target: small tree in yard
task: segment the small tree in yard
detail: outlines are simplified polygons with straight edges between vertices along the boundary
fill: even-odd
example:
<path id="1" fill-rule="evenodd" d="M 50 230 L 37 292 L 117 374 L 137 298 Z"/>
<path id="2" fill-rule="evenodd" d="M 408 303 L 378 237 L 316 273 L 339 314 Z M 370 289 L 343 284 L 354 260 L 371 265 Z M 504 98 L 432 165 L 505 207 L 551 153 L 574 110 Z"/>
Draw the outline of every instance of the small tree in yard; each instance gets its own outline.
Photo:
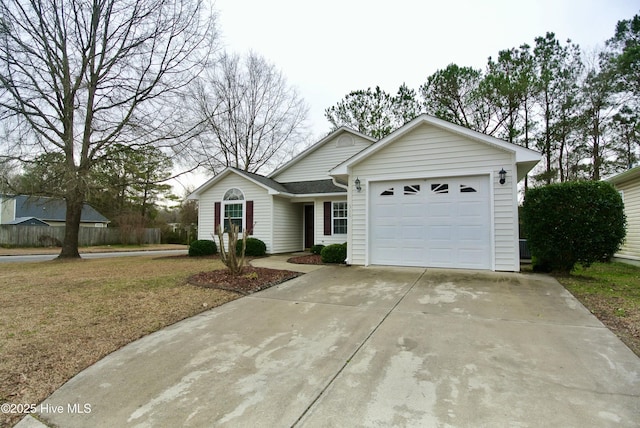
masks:
<path id="1" fill-rule="evenodd" d="M 238 275 L 242 273 L 244 265 L 246 246 L 246 239 L 241 240 L 241 250 L 237 252 L 239 229 L 238 225 L 232 223 L 231 219 L 229 219 L 226 232 L 228 236 L 228 245 L 227 250 L 225 250 L 224 241 L 224 236 L 225 230 L 218 226 L 216 230 L 216 234 L 220 243 L 220 257 L 222 261 L 229 270 L 232 275 Z"/>
<path id="2" fill-rule="evenodd" d="M 570 272 L 577 263 L 588 266 L 595 261 L 608 261 L 619 248 L 626 234 L 624 208 L 622 198 L 610 184 L 603 182 L 567 182 L 527 190 L 523 210 L 524 229 L 534 260 L 534 270 Z"/>

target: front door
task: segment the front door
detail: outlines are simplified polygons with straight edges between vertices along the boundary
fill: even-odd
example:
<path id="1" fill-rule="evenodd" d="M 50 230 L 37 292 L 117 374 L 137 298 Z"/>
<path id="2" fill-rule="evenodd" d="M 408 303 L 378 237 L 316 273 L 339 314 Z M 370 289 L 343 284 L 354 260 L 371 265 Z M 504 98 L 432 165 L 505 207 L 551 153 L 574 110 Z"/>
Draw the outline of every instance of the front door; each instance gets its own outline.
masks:
<path id="1" fill-rule="evenodd" d="M 314 205 L 304 205 L 304 248 L 311 248 L 314 244 Z"/>

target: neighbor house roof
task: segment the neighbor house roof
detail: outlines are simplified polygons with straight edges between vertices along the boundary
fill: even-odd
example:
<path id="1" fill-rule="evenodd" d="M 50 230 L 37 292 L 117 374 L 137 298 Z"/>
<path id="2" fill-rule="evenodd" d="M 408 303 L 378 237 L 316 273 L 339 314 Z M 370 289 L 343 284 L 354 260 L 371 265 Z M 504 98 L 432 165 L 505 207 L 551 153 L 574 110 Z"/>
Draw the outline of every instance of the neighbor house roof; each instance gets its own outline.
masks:
<path id="1" fill-rule="evenodd" d="M 198 195 L 202 193 L 230 174 L 237 174 L 249 180 L 268 191 L 271 194 L 293 197 L 303 195 L 326 194 L 345 193 L 346 189 L 335 185 L 332 179 L 298 182 L 280 183 L 268 177 L 258 174 L 245 171 L 232 167 L 227 167 L 226 169 L 203 184 L 189 195 L 188 199 L 198 199 Z"/>
<path id="2" fill-rule="evenodd" d="M 50 226 L 47 223 L 34 217 L 20 217 L 6 223 L 4 224 L 11 225 L 20 225 L 41 226 Z"/>
<path id="3" fill-rule="evenodd" d="M 38 196 L 18 195 L 13 197 L 16 203 L 15 216 L 16 219 L 20 218 L 31 217 L 44 221 L 51 221 L 62 222 L 66 221 L 66 202 L 62 199 Z M 107 223 L 110 221 L 86 202 L 83 206 L 81 216 L 81 222 L 98 223 Z"/>
<path id="4" fill-rule="evenodd" d="M 331 170 L 329 175 L 336 176 L 347 175 L 350 167 L 358 163 L 364 159 L 382 149 L 391 143 L 419 126 L 426 124 L 431 125 L 468 138 L 512 153 L 515 155 L 516 164 L 522 165 L 523 176 L 540 161 L 540 153 L 517 145 L 443 120 L 426 114 L 422 114 L 379 141 L 364 149 Z"/>
<path id="5" fill-rule="evenodd" d="M 613 184 L 618 184 L 640 177 L 640 166 L 636 167 L 628 170 L 608 178 L 605 180 Z"/>

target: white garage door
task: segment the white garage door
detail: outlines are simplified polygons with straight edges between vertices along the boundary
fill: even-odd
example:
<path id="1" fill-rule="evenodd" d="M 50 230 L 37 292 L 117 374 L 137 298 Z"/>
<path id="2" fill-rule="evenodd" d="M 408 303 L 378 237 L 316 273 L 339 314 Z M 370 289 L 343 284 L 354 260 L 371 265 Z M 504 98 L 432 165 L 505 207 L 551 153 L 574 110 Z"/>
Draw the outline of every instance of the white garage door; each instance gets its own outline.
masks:
<path id="1" fill-rule="evenodd" d="M 370 190 L 370 263 L 388 265 L 491 269 L 490 213 L 489 176 L 473 176 L 371 183 Z"/>

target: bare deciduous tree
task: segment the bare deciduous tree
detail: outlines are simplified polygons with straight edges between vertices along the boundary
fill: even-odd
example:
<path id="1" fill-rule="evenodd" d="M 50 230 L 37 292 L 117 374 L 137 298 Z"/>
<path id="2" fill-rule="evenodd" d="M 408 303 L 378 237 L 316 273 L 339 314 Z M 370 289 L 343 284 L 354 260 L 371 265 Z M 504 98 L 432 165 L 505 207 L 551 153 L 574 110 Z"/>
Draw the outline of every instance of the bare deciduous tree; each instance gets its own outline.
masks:
<path id="1" fill-rule="evenodd" d="M 224 167 L 231 166 L 250 172 L 257 172 L 263 168 L 272 169 L 279 165 L 285 158 L 290 156 L 294 146 L 303 141 L 308 108 L 294 87 L 289 86 L 283 74 L 258 54 L 251 52 L 243 57 L 233 54 L 223 54 L 214 70 L 208 77 L 201 79 L 194 92 L 198 114 L 205 125 L 206 130 L 199 138 L 199 149 L 194 154 L 205 167 L 215 173 Z"/>
<path id="2" fill-rule="evenodd" d="M 0 117 L 5 127 L 10 127 L 11 140 L 3 157 L 26 162 L 43 153 L 60 153 L 64 159 L 64 184 L 58 194 L 66 199 L 66 231 L 60 258 L 78 257 L 78 232 L 82 206 L 86 195 L 88 174 L 109 147 L 115 144 L 136 148 L 146 145 L 177 148 L 176 144 L 190 133 L 186 119 L 180 116 L 179 102 L 181 90 L 203 69 L 216 39 L 213 16 L 201 0 L 0 0 Z"/>

